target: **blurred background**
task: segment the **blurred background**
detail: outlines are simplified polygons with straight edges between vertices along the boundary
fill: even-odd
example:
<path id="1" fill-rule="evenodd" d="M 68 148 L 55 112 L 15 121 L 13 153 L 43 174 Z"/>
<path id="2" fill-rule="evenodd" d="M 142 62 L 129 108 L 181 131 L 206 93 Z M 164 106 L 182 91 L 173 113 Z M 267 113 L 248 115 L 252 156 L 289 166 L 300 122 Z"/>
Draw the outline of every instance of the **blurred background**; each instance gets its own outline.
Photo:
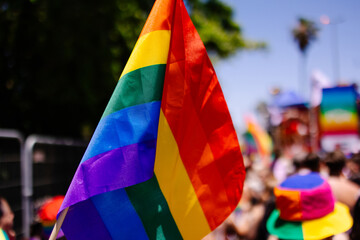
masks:
<path id="1" fill-rule="evenodd" d="M 14 228 L 18 239 L 30 236 L 30 226 L 37 217 L 37 212 L 42 204 L 52 196 L 64 195 L 85 149 L 113 91 L 153 4 L 153 0 L 70 1 L 65 0 L 0 0 L 0 195 L 8 200 L 15 214 Z M 254 163 L 260 163 L 270 169 L 277 157 L 283 153 L 291 160 L 295 155 L 315 152 L 319 154 L 339 150 L 348 156 L 359 151 L 359 105 L 358 86 L 360 79 L 360 2 L 355 0 L 336 1 L 332 0 L 304 1 L 262 0 L 185 0 L 188 11 L 207 49 L 216 71 L 231 113 L 245 159 Z"/>

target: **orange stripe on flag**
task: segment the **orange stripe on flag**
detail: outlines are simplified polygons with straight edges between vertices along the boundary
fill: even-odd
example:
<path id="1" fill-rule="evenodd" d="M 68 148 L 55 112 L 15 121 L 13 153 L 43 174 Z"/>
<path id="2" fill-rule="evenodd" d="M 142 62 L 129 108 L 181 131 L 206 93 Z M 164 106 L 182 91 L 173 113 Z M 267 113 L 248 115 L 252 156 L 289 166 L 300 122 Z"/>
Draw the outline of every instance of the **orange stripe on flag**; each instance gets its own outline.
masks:
<path id="1" fill-rule="evenodd" d="M 150 32 L 160 30 L 170 30 L 171 26 L 171 21 L 173 12 L 174 2 L 176 1 L 162 0 L 157 0 L 154 5 L 148 18 L 145 24 L 139 37 L 139 38 L 144 35 Z"/>

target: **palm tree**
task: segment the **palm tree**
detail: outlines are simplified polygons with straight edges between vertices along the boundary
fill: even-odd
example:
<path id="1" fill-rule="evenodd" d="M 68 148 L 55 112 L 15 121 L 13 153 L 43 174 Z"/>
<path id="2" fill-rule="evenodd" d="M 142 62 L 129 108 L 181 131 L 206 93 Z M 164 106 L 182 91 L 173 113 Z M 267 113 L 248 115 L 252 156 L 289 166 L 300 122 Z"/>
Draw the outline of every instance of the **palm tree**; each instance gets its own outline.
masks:
<path id="1" fill-rule="evenodd" d="M 297 43 L 302 56 L 301 67 L 299 67 L 299 91 L 304 94 L 304 88 L 307 82 L 306 79 L 306 63 L 307 51 L 310 43 L 316 39 L 319 29 L 313 21 L 308 20 L 304 18 L 298 18 L 298 25 L 292 30 L 292 34 L 294 39 Z M 311 147 L 314 152 L 318 149 L 317 138 L 318 126 L 317 128 L 316 112 L 315 108 L 311 109 L 310 107 L 309 116 L 310 140 Z M 307 85 L 310 86 L 310 83 Z M 305 85 L 304 83 L 305 80 Z"/>
<path id="2" fill-rule="evenodd" d="M 294 39 L 297 43 L 302 56 L 302 67 L 300 71 L 299 69 L 299 91 L 302 92 L 301 89 L 305 84 L 302 82 L 305 80 L 306 76 L 306 56 L 307 50 L 311 42 L 315 40 L 317 36 L 317 34 L 319 30 L 315 23 L 313 21 L 303 18 L 299 18 L 298 21 L 298 25 L 292 30 L 292 34 Z"/>

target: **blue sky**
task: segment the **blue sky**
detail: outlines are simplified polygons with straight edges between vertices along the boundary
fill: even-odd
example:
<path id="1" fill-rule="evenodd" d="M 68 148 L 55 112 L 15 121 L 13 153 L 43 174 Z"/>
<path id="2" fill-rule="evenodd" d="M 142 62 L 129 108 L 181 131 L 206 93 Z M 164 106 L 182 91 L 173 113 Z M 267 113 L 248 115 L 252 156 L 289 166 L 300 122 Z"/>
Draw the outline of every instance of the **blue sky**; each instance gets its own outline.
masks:
<path id="1" fill-rule="evenodd" d="M 338 82 L 334 79 L 333 61 L 334 57 L 332 47 L 335 45 L 333 41 L 334 26 L 320 24 L 320 16 L 327 15 L 333 22 L 340 22 L 336 24 L 337 32 L 337 47 L 339 54 L 338 62 L 340 78 L 349 83 L 355 82 L 360 84 L 360 0 L 354 0 L 275 0 L 222 0 L 233 8 L 235 21 L 242 26 L 244 35 L 248 39 L 265 41 L 268 45 L 268 50 L 252 52 L 241 51 L 228 59 L 219 61 L 214 65 L 232 116 L 234 123 L 240 130 L 244 129 L 244 121 L 243 116 L 248 113 L 255 113 L 255 107 L 261 101 L 271 101 L 270 89 L 275 86 L 285 90 L 294 90 L 299 92 L 299 72 L 300 56 L 297 46 L 292 37 L 291 31 L 300 16 L 315 21 L 320 28 L 318 39 L 309 47 L 306 68 L 306 79 L 302 80 L 306 90 L 302 92 L 305 97 L 309 97 L 310 76 L 313 70 L 318 70 L 327 76 L 332 83 Z"/>

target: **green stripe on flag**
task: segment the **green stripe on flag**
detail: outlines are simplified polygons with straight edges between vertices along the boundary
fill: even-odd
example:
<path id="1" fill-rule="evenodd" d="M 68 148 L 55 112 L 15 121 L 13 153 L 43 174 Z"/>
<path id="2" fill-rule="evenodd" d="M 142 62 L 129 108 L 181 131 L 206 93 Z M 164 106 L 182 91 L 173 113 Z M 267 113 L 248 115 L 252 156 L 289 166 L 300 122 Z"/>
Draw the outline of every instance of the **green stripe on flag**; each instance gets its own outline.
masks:
<path id="1" fill-rule="evenodd" d="M 151 179 L 145 182 L 135 185 L 126 188 L 127 194 L 135 209 L 143 223 L 145 229 L 150 240 L 162 240 L 169 239 L 173 240 L 182 239 L 182 237 L 172 216 L 167 203 L 161 191 L 157 180 L 155 174 Z"/>
<path id="2" fill-rule="evenodd" d="M 122 77 L 119 81 L 109 102 L 101 118 L 103 118 L 114 112 L 115 112 L 124 108 L 140 104 L 161 100 L 166 64 L 161 64 L 157 65 L 154 65 L 138 69 L 134 71 L 130 72 Z"/>

